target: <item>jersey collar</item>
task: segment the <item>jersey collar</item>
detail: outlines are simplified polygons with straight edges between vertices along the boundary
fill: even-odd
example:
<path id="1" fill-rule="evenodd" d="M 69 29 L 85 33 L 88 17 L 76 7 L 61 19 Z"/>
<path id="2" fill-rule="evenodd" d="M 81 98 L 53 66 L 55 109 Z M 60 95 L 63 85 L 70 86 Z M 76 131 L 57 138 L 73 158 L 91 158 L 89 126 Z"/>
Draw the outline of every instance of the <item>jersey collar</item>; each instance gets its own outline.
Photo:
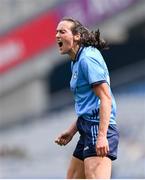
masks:
<path id="1" fill-rule="evenodd" d="M 78 61 L 82 51 L 84 48 L 85 47 L 80 47 L 73 62 L 76 63 L 74 62 Z"/>

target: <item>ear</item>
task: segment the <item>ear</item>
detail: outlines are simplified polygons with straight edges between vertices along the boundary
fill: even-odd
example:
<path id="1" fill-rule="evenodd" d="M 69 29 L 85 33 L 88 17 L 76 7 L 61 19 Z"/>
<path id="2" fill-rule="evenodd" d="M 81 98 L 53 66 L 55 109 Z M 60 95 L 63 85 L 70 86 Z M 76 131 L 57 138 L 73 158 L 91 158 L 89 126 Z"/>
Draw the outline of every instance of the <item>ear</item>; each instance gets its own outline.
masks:
<path id="1" fill-rule="evenodd" d="M 79 33 L 75 35 L 74 36 L 74 41 L 80 41 L 80 34 Z"/>

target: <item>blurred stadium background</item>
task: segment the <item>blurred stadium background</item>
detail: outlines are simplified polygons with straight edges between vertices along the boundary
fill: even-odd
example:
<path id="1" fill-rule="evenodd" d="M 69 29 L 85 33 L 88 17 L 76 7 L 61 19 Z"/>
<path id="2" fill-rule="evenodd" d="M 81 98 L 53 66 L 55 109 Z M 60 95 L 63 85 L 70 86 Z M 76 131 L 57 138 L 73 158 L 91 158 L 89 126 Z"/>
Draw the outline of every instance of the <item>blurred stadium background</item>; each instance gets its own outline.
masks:
<path id="1" fill-rule="evenodd" d="M 110 50 L 102 52 L 110 72 L 112 88 L 117 101 L 118 111 L 117 121 L 120 129 L 120 143 L 118 160 L 113 163 L 113 169 L 112 178 L 145 178 L 145 0 L 0 0 L 0 178 L 65 178 L 66 170 L 77 139 L 77 135 L 67 147 L 58 147 L 54 142 L 55 137 L 71 123 L 76 117 L 73 105 L 73 97 L 69 90 L 70 68 L 70 62 L 66 56 L 60 56 L 55 43 L 55 28 L 60 19 L 64 16 L 71 16 L 80 20 L 88 27 L 92 30 L 99 27 L 103 37 L 110 43 Z"/>

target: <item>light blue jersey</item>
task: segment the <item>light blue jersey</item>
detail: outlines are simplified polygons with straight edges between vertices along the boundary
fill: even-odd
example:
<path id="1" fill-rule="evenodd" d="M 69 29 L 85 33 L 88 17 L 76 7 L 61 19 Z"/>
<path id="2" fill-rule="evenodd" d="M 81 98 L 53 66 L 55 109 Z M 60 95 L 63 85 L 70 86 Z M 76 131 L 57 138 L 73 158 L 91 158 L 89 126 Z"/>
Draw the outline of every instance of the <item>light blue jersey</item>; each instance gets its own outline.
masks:
<path id="1" fill-rule="evenodd" d="M 92 88 L 93 83 L 94 84 L 98 84 L 106 82 L 108 84 L 112 98 L 112 108 L 110 120 L 110 124 L 116 124 L 115 118 L 116 116 L 116 104 L 110 88 L 110 80 L 108 70 L 105 62 L 99 50 L 90 46 L 91 47 L 81 47 L 78 52 L 75 61 L 71 63 L 72 75 L 70 85 L 71 89 L 74 95 L 75 101 L 75 107 L 78 117 L 82 117 L 87 120 L 99 122 L 99 113 L 100 101 L 99 97 L 96 96 Z"/>

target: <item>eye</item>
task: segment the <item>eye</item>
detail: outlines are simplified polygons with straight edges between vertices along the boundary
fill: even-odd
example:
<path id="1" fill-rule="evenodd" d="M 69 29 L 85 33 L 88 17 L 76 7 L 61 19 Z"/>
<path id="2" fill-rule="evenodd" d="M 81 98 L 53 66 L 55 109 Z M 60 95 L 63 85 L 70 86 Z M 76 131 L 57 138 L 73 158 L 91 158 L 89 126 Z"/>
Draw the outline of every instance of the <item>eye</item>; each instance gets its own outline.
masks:
<path id="1" fill-rule="evenodd" d="M 60 32 L 62 34 L 64 34 L 66 31 L 67 30 L 61 29 Z"/>

